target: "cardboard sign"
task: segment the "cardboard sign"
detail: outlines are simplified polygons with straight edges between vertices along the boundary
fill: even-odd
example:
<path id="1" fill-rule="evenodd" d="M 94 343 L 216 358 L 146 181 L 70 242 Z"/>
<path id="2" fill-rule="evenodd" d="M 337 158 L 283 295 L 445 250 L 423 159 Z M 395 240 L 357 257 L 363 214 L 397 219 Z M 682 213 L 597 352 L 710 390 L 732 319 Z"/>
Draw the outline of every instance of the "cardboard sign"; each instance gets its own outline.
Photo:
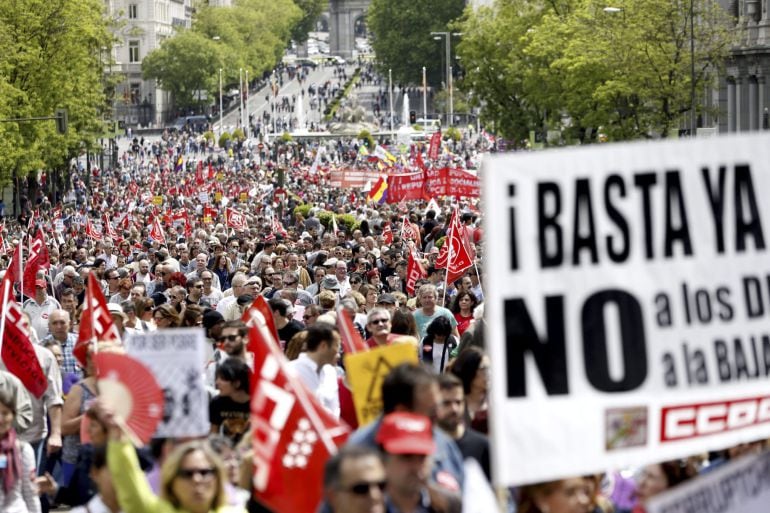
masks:
<path id="1" fill-rule="evenodd" d="M 203 377 L 205 356 L 204 351 L 205 338 L 203 330 L 196 328 L 180 328 L 131 335 L 126 342 L 127 352 L 148 367 L 152 372 L 163 391 L 165 401 L 163 418 L 155 436 L 160 437 L 194 437 L 207 435 L 210 429 L 208 411 L 209 400 Z"/>
<path id="2" fill-rule="evenodd" d="M 159 206 L 163 204 L 163 197 L 159 195 L 157 195 L 153 197 L 152 200 L 153 205 Z"/>
<path id="3" fill-rule="evenodd" d="M 345 355 L 345 366 L 350 384 L 357 416 L 360 426 L 363 426 L 376 419 L 382 412 L 382 404 L 381 389 L 383 380 L 393 367 L 403 363 L 418 363 L 417 349 L 414 345 L 407 343 L 396 343 L 391 345 L 378 347 L 365 352 Z"/>
<path id="4" fill-rule="evenodd" d="M 203 191 L 205 192 L 199 192 L 198 197 L 199 201 L 203 204 L 205 204 L 209 202 L 209 196 L 208 192 Z"/>
<path id="5" fill-rule="evenodd" d="M 492 424 L 495 483 L 502 485 L 523 484 L 672 459 L 770 436 L 770 254 L 770 211 L 765 204 L 770 194 L 770 137 L 763 135 L 596 146 L 492 157 L 483 164 L 486 217 L 494 225 L 495 236 L 487 239 L 489 281 L 485 311 L 488 326 L 487 339 L 492 365 Z"/>
<path id="6" fill-rule="evenodd" d="M 695 511 L 702 513 L 766 513 L 770 502 L 770 480 L 767 476 L 770 472 L 770 451 L 760 454 L 742 458 L 724 465 L 704 475 L 699 476 L 657 496 L 653 497 L 645 508 L 648 513 L 685 513 Z"/>

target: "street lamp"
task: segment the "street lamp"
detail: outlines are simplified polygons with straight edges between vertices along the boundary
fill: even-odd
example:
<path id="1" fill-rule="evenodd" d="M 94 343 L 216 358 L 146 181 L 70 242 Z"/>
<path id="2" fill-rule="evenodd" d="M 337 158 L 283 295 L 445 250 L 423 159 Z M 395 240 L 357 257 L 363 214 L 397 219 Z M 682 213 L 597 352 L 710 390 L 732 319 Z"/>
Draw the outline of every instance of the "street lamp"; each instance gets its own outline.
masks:
<path id="1" fill-rule="evenodd" d="M 447 126 L 451 126 L 453 118 L 453 106 L 452 83 L 452 79 L 451 75 L 452 71 L 451 62 L 451 36 L 460 36 L 463 34 L 458 32 L 439 31 L 429 33 L 437 40 L 444 36 L 446 43 L 445 51 L 446 53 L 446 83 L 449 93 L 449 108 Z"/>

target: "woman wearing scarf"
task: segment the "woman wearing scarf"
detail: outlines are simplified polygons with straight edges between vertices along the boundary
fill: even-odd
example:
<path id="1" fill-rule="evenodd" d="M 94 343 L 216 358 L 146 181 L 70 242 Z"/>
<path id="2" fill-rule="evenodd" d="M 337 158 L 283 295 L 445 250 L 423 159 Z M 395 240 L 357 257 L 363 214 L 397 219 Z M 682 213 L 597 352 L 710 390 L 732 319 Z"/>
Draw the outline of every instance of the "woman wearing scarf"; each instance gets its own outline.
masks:
<path id="1" fill-rule="evenodd" d="M 30 445 L 17 439 L 17 435 L 13 425 L 16 414 L 14 397 L 6 390 L 0 390 L 0 510 L 4 513 L 39 513 L 41 509 L 37 486 L 34 480 L 35 470 L 35 460 L 33 451 Z"/>

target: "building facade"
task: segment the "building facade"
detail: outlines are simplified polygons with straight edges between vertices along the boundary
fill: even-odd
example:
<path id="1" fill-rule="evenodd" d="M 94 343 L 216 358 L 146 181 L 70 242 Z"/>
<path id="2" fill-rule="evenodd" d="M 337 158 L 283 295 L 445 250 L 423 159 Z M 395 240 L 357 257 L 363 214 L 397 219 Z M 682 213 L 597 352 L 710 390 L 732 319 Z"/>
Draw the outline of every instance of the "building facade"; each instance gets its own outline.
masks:
<path id="1" fill-rule="evenodd" d="M 191 28 L 193 9 L 191 0 L 106 0 L 108 16 L 115 20 L 117 28 L 114 34 L 117 40 L 113 50 L 114 70 L 120 73 L 124 80 L 116 87 L 114 110 L 115 119 L 129 127 L 152 127 L 159 126 L 174 115 L 170 95 L 158 87 L 156 80 L 145 80 L 142 75 L 142 61 L 151 52 L 160 46 L 163 41 L 173 35 L 178 28 Z"/>
<path id="2" fill-rule="evenodd" d="M 770 82 L 767 78 L 770 74 L 770 0 L 720 0 L 721 5 L 736 19 L 736 28 L 740 35 L 740 40 L 727 62 L 724 76 L 720 78 L 719 89 L 717 94 L 719 111 L 718 119 L 712 121 L 721 133 L 727 133 L 768 129 L 768 112 L 770 108 Z"/>

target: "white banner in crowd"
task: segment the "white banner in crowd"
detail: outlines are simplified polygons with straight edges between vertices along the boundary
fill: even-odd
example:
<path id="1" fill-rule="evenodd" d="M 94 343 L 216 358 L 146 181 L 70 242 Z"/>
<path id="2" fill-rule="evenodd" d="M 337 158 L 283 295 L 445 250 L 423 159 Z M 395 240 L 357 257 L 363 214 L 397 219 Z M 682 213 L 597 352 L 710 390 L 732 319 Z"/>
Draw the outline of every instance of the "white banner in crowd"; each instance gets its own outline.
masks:
<path id="1" fill-rule="evenodd" d="M 155 436 L 160 437 L 194 437 L 208 434 L 210 427 L 208 413 L 208 397 L 203 377 L 205 356 L 204 352 L 205 342 L 203 330 L 198 328 L 187 328 L 183 329 L 163 330 L 133 335 L 126 340 L 127 353 L 138 359 L 150 369 L 164 393 L 164 414 Z"/>
<path id="2" fill-rule="evenodd" d="M 500 485 L 521 484 L 670 459 L 770 436 L 770 254 L 770 136 L 753 135 L 698 140 L 592 146 L 491 157 L 484 164 L 486 219 L 491 228 L 487 241 L 487 341 L 492 363 L 492 428 L 495 482 Z"/>
<path id="3" fill-rule="evenodd" d="M 646 513 L 767 513 L 770 502 L 770 451 L 761 454 L 738 459 L 693 480 L 687 482 L 651 499 L 645 507 Z"/>

